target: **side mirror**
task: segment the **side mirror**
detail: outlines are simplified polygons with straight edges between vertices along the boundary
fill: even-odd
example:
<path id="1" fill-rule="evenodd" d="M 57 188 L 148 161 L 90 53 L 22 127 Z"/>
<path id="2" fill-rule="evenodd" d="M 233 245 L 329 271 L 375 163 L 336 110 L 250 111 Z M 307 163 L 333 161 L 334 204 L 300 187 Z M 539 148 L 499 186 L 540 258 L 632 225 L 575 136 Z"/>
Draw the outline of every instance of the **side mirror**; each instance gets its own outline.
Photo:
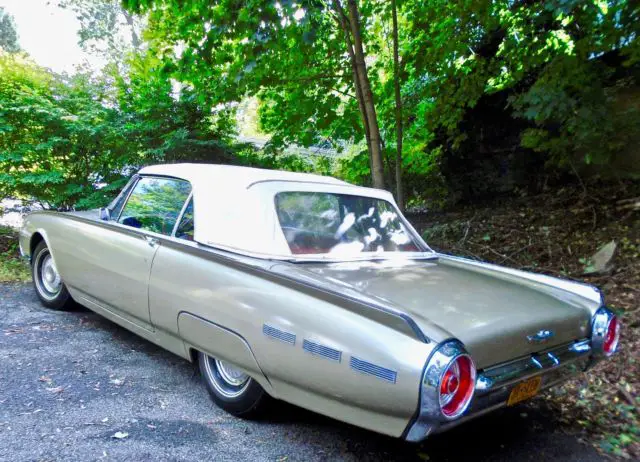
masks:
<path id="1" fill-rule="evenodd" d="M 100 208 L 99 213 L 100 219 L 104 221 L 108 221 L 111 220 L 111 214 L 109 209 L 107 208 Z"/>

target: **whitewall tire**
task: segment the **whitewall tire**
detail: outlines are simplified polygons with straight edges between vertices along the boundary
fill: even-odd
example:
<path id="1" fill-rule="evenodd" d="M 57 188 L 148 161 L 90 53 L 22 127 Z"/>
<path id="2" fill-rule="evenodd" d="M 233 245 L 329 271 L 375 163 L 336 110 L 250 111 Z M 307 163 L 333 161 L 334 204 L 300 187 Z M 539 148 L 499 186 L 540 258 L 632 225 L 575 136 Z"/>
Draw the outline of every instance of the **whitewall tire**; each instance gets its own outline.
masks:
<path id="1" fill-rule="evenodd" d="M 239 417 L 250 418 L 258 415 L 270 398 L 260 385 L 243 371 L 227 361 L 220 360 L 199 352 L 198 359 L 200 371 L 210 396 L 217 405 L 229 413 Z"/>
<path id="2" fill-rule="evenodd" d="M 73 308 L 73 301 L 68 291 L 61 278 L 51 254 L 45 242 L 41 241 L 34 250 L 31 260 L 32 279 L 36 293 L 42 304 L 49 308 L 59 310 L 67 310 Z"/>

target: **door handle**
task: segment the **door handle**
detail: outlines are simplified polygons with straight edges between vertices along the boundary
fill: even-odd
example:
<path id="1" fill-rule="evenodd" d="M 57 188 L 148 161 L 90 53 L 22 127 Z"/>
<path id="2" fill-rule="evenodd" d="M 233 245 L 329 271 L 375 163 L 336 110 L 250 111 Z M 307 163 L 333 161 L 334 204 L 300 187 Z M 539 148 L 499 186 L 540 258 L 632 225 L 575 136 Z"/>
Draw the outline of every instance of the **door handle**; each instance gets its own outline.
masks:
<path id="1" fill-rule="evenodd" d="M 158 245 L 160 241 L 156 238 L 148 236 L 144 236 L 144 238 L 149 245 L 149 246 L 154 247 Z"/>

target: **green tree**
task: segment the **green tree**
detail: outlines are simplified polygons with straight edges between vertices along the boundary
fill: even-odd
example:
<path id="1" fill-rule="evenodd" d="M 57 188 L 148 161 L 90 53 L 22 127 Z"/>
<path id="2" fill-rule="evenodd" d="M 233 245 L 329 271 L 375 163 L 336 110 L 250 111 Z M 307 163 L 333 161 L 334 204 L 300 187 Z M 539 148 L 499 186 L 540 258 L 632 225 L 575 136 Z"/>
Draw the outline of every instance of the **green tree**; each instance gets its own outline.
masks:
<path id="1" fill-rule="evenodd" d="M 14 195 L 37 198 L 47 206 L 67 209 L 78 203 L 87 206 L 101 201 L 121 185 L 122 172 L 127 164 L 126 140 L 118 130 L 115 121 L 117 114 L 103 82 L 84 74 L 61 78 L 36 65 L 23 55 L 1 55 L 0 63 L 0 194 L 5 196 Z M 106 189 L 98 189 L 100 183 L 110 184 Z"/>
<path id="2" fill-rule="evenodd" d="M 395 167 L 396 197 L 400 209 L 404 209 L 404 197 L 402 175 L 402 157 L 403 135 L 403 118 L 401 88 L 401 69 L 399 49 L 398 13 L 397 0 L 391 0 L 392 20 L 393 54 L 393 75 L 395 107 L 396 141 L 396 163 Z"/>
<path id="3" fill-rule="evenodd" d="M 12 16 L 5 11 L 3 7 L 0 7 L 0 49 L 10 53 L 14 53 L 20 51 L 20 47 L 18 41 L 18 35 L 16 29 L 15 22 Z"/>
<path id="4" fill-rule="evenodd" d="M 62 209 L 95 207 L 104 204 L 122 185 L 131 172 L 146 164 L 185 161 L 233 162 L 232 150 L 229 146 L 232 132 L 232 114 L 222 111 L 212 114 L 209 107 L 203 106 L 187 87 L 177 91 L 168 75 L 158 71 L 159 61 L 150 54 L 133 55 L 127 63 L 128 74 L 121 75 L 118 66 L 107 67 L 104 74 L 95 75 L 78 73 L 72 76 L 57 76 L 19 55 L 0 55 L 0 194 L 36 198 L 48 206 Z"/>
<path id="5" fill-rule="evenodd" d="M 233 162 L 232 149 L 230 145 L 235 131 L 233 107 L 222 107 L 213 109 L 188 86 L 178 84 L 164 69 L 162 61 L 157 58 L 153 51 L 131 55 L 125 63 L 126 73 L 113 69 L 119 117 L 117 121 L 120 132 L 128 139 L 131 149 L 138 153 L 136 165 L 185 161 L 200 162 Z"/>
<path id="6" fill-rule="evenodd" d="M 366 139 L 371 161 L 373 185 L 384 187 L 382 144 L 375 104 L 374 84 L 375 80 L 368 67 L 365 46 L 369 34 L 367 26 L 373 12 L 370 8 L 361 9 L 356 0 L 333 0 L 327 3 L 307 1 L 301 3 L 227 0 L 215 3 L 204 1 L 185 2 L 172 0 L 146 2 L 131 0 L 124 3 L 132 11 L 149 11 L 150 35 L 158 42 L 158 51 L 180 80 L 192 84 L 199 95 L 206 95 L 212 106 L 239 101 L 246 95 L 257 95 L 262 98 L 261 121 L 266 129 L 273 132 L 273 145 L 279 145 L 293 141 L 308 146 L 320 140 Z"/>
<path id="7" fill-rule="evenodd" d="M 503 108 L 513 118 L 523 118 L 531 127 L 521 132 L 523 145 L 551 155 L 555 165 L 559 165 L 573 158 L 585 162 L 599 160 L 606 163 L 630 139 L 624 136 L 632 120 L 637 120 L 637 108 L 630 107 L 628 111 L 615 111 L 615 102 L 626 89 L 637 85 L 638 59 L 640 52 L 637 37 L 640 30 L 640 10 L 636 2 L 621 0 L 548 0 L 543 2 L 481 1 L 466 3 L 438 0 L 427 2 L 408 0 L 404 3 L 405 14 L 409 17 L 407 66 L 411 95 L 408 99 L 416 104 L 408 111 L 415 111 L 429 132 L 439 135 L 429 144 L 433 148 L 454 152 L 468 139 L 469 131 L 463 129 L 462 123 L 482 98 L 503 92 L 509 96 L 509 106 Z"/>
<path id="8" fill-rule="evenodd" d="M 143 43 L 141 36 L 144 25 L 144 18 L 130 14 L 127 10 L 123 8 L 121 0 L 57 0 L 58 7 L 68 9 L 74 12 L 80 23 L 80 28 L 78 32 L 79 43 L 86 51 L 105 57 L 112 63 L 119 63 L 127 58 L 127 52 L 141 50 Z"/>

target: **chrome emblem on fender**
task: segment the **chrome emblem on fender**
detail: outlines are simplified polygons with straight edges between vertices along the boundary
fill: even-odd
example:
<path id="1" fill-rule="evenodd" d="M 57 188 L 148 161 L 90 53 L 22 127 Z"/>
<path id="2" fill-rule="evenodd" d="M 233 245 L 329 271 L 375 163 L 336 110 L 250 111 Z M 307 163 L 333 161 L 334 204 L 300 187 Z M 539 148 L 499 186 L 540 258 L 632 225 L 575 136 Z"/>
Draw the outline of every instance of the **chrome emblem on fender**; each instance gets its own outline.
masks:
<path id="1" fill-rule="evenodd" d="M 553 332 L 549 330 L 541 330 L 536 333 L 536 334 L 526 336 L 529 343 L 540 344 L 540 343 L 544 343 L 554 336 Z"/>

